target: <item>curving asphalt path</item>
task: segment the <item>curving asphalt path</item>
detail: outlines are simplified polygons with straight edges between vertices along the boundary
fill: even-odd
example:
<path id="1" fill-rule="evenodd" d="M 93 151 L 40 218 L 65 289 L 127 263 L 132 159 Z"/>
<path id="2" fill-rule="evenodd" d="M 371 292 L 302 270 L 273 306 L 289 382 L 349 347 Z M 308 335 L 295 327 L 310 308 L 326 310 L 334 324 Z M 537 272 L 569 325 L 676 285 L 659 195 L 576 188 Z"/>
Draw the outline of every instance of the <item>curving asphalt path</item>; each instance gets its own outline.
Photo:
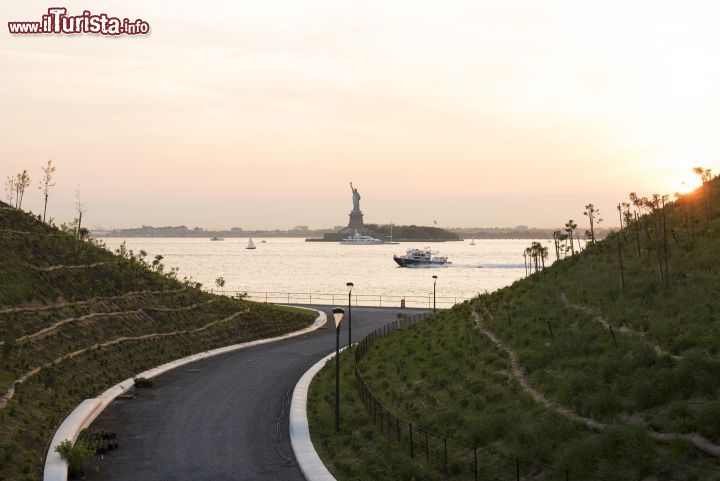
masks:
<path id="1" fill-rule="evenodd" d="M 238 351 L 185 366 L 156 378 L 152 389 L 138 391 L 138 396 L 132 400 L 119 399 L 109 406 L 94 423 L 94 427 L 117 432 L 120 449 L 90 461 L 85 477 L 92 480 L 175 481 L 276 480 L 305 481 L 296 463 L 289 442 L 287 414 L 292 390 L 302 374 L 321 358 L 334 350 L 335 338 L 334 328 L 328 327 L 299 337 Z M 398 308 L 353 308 L 352 338 L 356 342 L 372 330 L 395 319 Z M 347 344 L 347 318 L 341 325 L 341 345 Z M 328 326 L 334 326 L 330 309 L 314 306 L 328 313 Z"/>

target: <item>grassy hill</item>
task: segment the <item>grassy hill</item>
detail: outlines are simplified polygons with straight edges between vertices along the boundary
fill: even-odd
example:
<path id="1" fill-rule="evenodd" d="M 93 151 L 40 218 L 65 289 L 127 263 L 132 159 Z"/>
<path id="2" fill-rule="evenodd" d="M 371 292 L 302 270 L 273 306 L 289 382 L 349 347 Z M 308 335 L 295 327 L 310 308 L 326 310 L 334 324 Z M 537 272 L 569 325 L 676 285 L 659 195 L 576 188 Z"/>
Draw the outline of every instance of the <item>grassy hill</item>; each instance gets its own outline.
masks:
<path id="1" fill-rule="evenodd" d="M 83 241 L 42 223 L 32 216 L 0 203 L 0 480 L 41 480 L 45 455 L 52 435 L 64 418 L 82 399 L 96 395 L 108 387 L 137 373 L 176 358 L 230 344 L 282 334 L 308 326 L 316 317 L 309 312 L 265 305 L 202 292 L 192 280 L 178 280 L 176 271 L 165 271 L 160 259 L 146 260 L 144 254 L 121 249 L 113 254 L 91 241 Z"/>
<path id="2" fill-rule="evenodd" d="M 641 216 L 604 240 L 514 284 L 433 316 L 430 321 L 379 339 L 359 362 L 359 370 L 375 396 L 396 416 L 452 440 L 447 470 L 418 456 L 411 460 L 406 446 L 382 438 L 364 410 L 353 385 L 352 357 L 346 356 L 344 411 L 352 420 L 337 437 L 332 426 L 332 365 L 325 368 L 311 387 L 311 422 L 313 438 L 339 479 L 472 479 L 473 448 L 478 448 L 482 479 L 515 479 L 518 469 L 522 479 L 691 480 L 720 479 L 720 215 L 720 197 L 712 193 L 710 216 L 707 210 L 706 186 L 662 207 L 651 200 L 640 208 Z M 720 179 L 710 182 L 711 193 L 720 191 Z"/>

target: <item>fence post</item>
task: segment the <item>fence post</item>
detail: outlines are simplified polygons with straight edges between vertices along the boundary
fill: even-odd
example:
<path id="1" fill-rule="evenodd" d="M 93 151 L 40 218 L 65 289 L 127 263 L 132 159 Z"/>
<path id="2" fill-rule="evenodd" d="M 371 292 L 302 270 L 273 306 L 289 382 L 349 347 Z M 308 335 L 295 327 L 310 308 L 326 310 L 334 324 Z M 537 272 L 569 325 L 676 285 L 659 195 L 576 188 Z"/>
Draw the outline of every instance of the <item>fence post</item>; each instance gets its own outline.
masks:
<path id="1" fill-rule="evenodd" d="M 426 431 L 424 431 L 425 437 L 426 456 L 426 461 L 429 465 L 429 449 L 428 432 Z"/>
<path id="2" fill-rule="evenodd" d="M 309 304 L 312 305 L 312 293 L 310 293 L 309 296 Z"/>
<path id="3" fill-rule="evenodd" d="M 287 301 L 289 305 L 290 303 L 290 293 L 288 293 L 287 297 L 288 299 Z"/>
<path id="4" fill-rule="evenodd" d="M 477 453 L 477 449 L 475 446 L 474 451 L 474 465 L 475 481 L 478 481 L 478 468 Z"/>
<path id="5" fill-rule="evenodd" d="M 414 449 L 413 440 L 412 423 L 409 423 L 409 436 L 410 448 L 410 452 L 411 458 L 414 458 Z"/>
<path id="6" fill-rule="evenodd" d="M 447 453 L 447 437 L 443 438 L 444 442 L 444 471 L 446 475 L 447 473 L 447 466 L 448 462 Z"/>
<path id="7" fill-rule="evenodd" d="M 268 301 L 268 292 L 265 292 L 265 303 L 269 302 Z"/>

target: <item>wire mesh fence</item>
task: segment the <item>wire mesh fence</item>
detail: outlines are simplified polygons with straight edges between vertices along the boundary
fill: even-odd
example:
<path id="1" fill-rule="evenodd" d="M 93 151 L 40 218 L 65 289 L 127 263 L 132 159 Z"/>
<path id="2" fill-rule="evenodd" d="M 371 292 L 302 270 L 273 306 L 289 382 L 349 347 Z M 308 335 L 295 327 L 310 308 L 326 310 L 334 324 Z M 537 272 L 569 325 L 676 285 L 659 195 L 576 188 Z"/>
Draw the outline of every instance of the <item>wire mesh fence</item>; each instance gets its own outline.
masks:
<path id="1" fill-rule="evenodd" d="M 407 328 L 422 322 L 431 317 L 432 313 L 427 312 L 412 315 L 396 320 L 373 331 L 363 338 L 356 346 L 354 353 L 354 368 L 355 386 L 368 415 L 390 443 L 395 443 L 403 447 L 409 457 L 422 461 L 428 466 L 454 479 L 516 481 L 526 480 L 541 481 L 562 481 L 581 480 L 602 481 L 600 477 L 586 474 L 574 477 L 567 469 L 559 469 L 539 463 L 535 463 L 486 447 L 472 447 L 452 436 L 452 434 L 431 432 L 412 420 L 402 418 L 394 413 L 375 396 L 365 381 L 359 367 L 360 362 L 375 341 L 393 332 Z M 674 481 L 705 480 L 720 480 L 720 468 L 677 462 L 667 465 L 663 476 L 656 478 Z"/>

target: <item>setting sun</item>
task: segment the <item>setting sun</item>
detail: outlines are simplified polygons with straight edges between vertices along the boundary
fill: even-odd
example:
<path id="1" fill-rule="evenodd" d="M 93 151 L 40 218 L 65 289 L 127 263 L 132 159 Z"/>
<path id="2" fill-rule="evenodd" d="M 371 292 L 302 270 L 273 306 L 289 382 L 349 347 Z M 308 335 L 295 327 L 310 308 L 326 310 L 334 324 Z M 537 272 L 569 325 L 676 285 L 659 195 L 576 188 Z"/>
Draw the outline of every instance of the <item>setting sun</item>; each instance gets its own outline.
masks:
<path id="1" fill-rule="evenodd" d="M 681 194 L 685 194 L 692 191 L 701 186 L 702 182 L 699 176 L 692 173 L 688 173 L 671 179 L 668 183 L 674 194 L 676 192 Z"/>

